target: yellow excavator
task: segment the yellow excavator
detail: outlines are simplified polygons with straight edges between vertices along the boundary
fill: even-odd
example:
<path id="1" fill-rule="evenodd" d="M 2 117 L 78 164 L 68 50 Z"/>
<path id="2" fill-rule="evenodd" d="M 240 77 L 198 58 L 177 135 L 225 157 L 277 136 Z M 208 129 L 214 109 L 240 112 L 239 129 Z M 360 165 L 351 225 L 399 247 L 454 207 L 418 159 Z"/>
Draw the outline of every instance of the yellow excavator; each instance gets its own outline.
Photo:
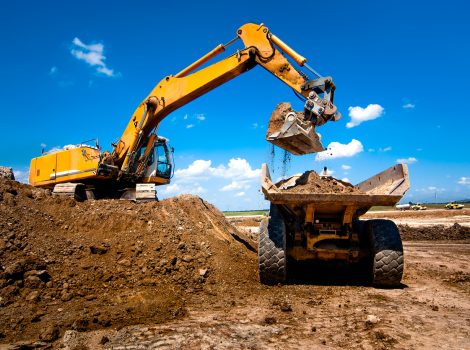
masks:
<path id="1" fill-rule="evenodd" d="M 220 44 L 210 52 L 175 75 L 169 75 L 162 79 L 136 109 L 121 137 L 113 146 L 112 152 L 102 152 L 98 144 L 94 145 L 81 144 L 67 147 L 59 151 L 49 152 L 31 160 L 29 181 L 33 186 L 53 189 L 53 193 L 73 196 L 80 199 L 103 198 L 126 198 L 140 200 L 151 200 L 156 198 L 156 186 L 169 183 L 173 172 L 172 151 L 165 138 L 157 135 L 157 129 L 161 121 L 173 111 L 215 88 L 260 65 L 291 88 L 305 102 L 304 111 L 300 113 L 290 110 L 282 115 L 272 113 L 277 119 L 268 131 L 267 140 L 296 155 L 318 152 L 324 150 L 315 128 L 329 121 L 336 121 L 341 117 L 333 103 L 335 88 L 332 77 L 322 77 L 307 64 L 307 59 L 296 52 L 280 39 L 268 30 L 265 25 L 248 23 L 238 29 L 235 38 L 224 45 Z M 245 46 L 226 58 L 200 69 L 200 67 L 217 55 L 223 52 L 239 38 Z M 299 66 L 305 69 L 316 78 L 311 80 L 306 73 L 294 67 L 285 56 L 289 57 Z"/>

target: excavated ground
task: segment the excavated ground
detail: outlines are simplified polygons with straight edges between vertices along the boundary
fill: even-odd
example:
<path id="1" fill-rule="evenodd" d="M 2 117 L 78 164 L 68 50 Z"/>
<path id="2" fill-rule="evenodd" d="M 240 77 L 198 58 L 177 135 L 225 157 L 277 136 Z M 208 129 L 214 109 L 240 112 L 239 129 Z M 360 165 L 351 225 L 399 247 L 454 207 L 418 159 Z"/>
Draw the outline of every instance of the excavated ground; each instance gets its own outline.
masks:
<path id="1" fill-rule="evenodd" d="M 405 241 L 405 273 L 401 289 L 378 289 L 363 285 L 348 267 L 308 265 L 285 285 L 263 286 L 258 282 L 256 253 L 252 241 L 229 223 L 217 209 L 195 196 L 182 196 L 155 203 L 136 204 L 125 201 L 92 201 L 79 203 L 69 199 L 54 198 L 48 192 L 0 179 L 0 349 L 62 348 L 69 349 L 134 349 L 138 348 L 275 349 L 327 348 L 336 349 L 470 349 L 470 248 L 468 231 L 456 224 L 444 235 L 426 235 L 428 241 Z M 401 231 L 406 239 L 423 238 L 407 227 Z"/>
<path id="2" fill-rule="evenodd" d="M 152 203 L 136 204 L 126 201 L 92 201 L 79 203 L 72 199 L 52 197 L 49 191 L 34 189 L 16 182 L 0 179 L 0 257 L 1 261 L 0 280 L 0 342 L 34 339 L 54 341 L 67 329 L 82 331 L 107 327 L 118 327 L 147 322 L 157 323 L 183 317 L 186 313 L 186 296 L 206 292 L 213 285 L 222 286 L 256 281 L 256 258 L 252 248 L 245 245 L 242 235 L 232 226 L 226 222 L 224 216 L 215 207 L 195 196 L 187 195 Z"/>

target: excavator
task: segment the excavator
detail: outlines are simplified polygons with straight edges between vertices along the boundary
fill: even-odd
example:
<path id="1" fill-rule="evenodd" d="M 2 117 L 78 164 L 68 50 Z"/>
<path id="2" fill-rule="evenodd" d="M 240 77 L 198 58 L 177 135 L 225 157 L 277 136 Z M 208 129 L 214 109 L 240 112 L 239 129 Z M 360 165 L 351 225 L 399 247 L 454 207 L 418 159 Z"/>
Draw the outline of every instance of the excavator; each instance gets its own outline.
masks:
<path id="1" fill-rule="evenodd" d="M 33 186 L 53 189 L 53 194 L 73 196 L 78 199 L 123 198 L 146 201 L 156 199 L 156 186 L 170 183 L 173 171 L 172 150 L 167 139 L 157 134 L 158 126 L 166 116 L 182 106 L 259 65 L 264 68 L 289 87 L 305 102 L 303 112 L 299 113 L 287 108 L 285 114 L 273 113 L 267 135 L 268 141 L 296 155 L 318 152 L 324 150 L 315 128 L 328 122 L 338 120 L 341 116 L 333 102 L 335 87 L 332 77 L 323 77 L 307 64 L 307 59 L 295 51 L 273 33 L 263 24 L 248 23 L 240 27 L 236 33 L 236 37 L 224 45 L 220 44 L 208 53 L 176 74 L 164 77 L 140 104 L 132 115 L 128 124 L 119 140 L 112 144 L 112 152 L 102 152 L 97 142 L 95 146 L 84 144 L 64 147 L 62 150 L 45 153 L 31 160 L 29 181 Z M 242 40 L 244 48 L 238 49 L 231 55 L 213 64 L 202 67 L 207 62 L 224 51 L 237 40 Z M 301 66 L 316 78 L 311 80 L 300 67 Z M 299 67 L 294 67 L 286 56 L 295 62 Z"/>

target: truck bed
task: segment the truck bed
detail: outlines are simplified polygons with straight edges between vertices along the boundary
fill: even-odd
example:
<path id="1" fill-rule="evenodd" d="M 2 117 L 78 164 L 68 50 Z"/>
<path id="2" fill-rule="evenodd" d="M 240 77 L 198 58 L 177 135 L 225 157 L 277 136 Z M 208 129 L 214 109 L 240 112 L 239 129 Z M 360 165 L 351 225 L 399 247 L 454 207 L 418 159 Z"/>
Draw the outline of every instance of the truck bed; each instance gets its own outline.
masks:
<path id="1" fill-rule="evenodd" d="M 395 205 L 402 197 L 409 188 L 408 170 L 406 164 L 397 164 L 383 171 L 354 186 L 364 193 L 359 194 L 355 193 L 295 193 L 281 189 L 281 183 L 275 184 L 272 182 L 267 165 L 263 163 L 262 170 L 262 190 L 266 199 L 275 204 L 306 205 L 314 203 L 318 207 L 336 207 L 353 206 L 359 209 L 368 209 L 373 206 L 386 206 Z M 282 184 L 290 182 L 295 182 L 296 176 L 283 181 Z"/>

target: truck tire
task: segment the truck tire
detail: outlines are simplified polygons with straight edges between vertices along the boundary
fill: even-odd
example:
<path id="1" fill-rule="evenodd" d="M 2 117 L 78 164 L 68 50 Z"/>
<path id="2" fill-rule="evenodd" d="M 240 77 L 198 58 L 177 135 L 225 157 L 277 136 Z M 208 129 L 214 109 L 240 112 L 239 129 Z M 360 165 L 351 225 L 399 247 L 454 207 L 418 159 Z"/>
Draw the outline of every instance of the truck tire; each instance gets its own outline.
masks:
<path id="1" fill-rule="evenodd" d="M 276 205 L 270 204 L 269 220 L 265 219 L 261 222 L 258 249 L 259 273 L 260 282 L 264 284 L 271 285 L 285 282 L 286 278 L 286 230 L 284 220 L 280 211 Z"/>
<path id="2" fill-rule="evenodd" d="M 404 262 L 403 247 L 398 228 L 393 221 L 380 219 L 367 221 L 364 228 L 370 244 L 370 253 L 371 281 L 373 285 L 377 286 L 392 287 L 399 286 L 403 275 Z"/>

